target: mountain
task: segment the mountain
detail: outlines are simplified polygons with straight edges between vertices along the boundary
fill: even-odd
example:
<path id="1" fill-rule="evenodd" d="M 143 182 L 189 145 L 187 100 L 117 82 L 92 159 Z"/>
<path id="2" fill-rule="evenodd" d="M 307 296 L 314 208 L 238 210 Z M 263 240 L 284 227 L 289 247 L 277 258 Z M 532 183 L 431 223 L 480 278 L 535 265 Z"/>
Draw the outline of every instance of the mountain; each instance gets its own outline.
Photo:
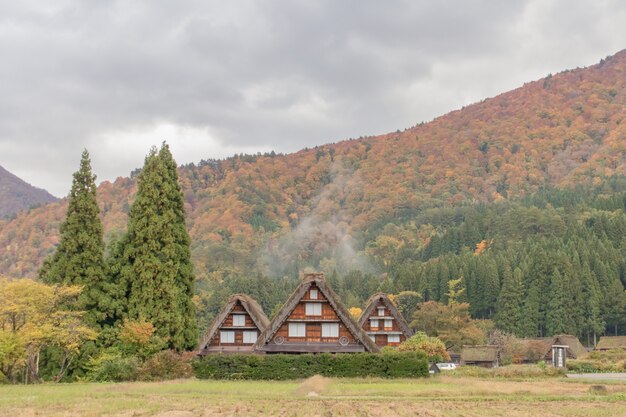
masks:
<path id="1" fill-rule="evenodd" d="M 626 173 L 626 54 L 624 50 L 590 67 L 564 71 L 527 84 L 517 89 L 449 113 L 430 122 L 384 135 L 347 140 L 289 154 L 240 155 L 224 160 L 209 160 L 180 167 L 179 173 L 184 191 L 195 266 L 199 280 L 221 280 L 226 276 L 260 270 L 279 275 L 308 266 L 329 268 L 340 262 L 366 263 L 358 254 L 375 246 L 371 244 L 385 227 L 423 215 L 433 208 L 466 206 L 524 197 L 546 187 L 568 187 L 580 184 L 598 185 L 607 178 Z M 58 229 L 65 212 L 66 200 L 20 214 L 0 227 L 0 274 L 15 276 L 34 276 L 45 256 L 51 252 L 58 240 Z M 123 231 L 135 184 L 133 176 L 101 184 L 98 196 L 108 240 Z M 410 238 L 427 243 L 436 231 L 433 225 L 414 222 Z"/>
<path id="2" fill-rule="evenodd" d="M 6 170 L 0 166 L 0 219 L 6 219 L 13 216 L 18 213 L 25 211 L 32 207 L 44 205 L 59 200 L 46 191 L 32 186 Z"/>

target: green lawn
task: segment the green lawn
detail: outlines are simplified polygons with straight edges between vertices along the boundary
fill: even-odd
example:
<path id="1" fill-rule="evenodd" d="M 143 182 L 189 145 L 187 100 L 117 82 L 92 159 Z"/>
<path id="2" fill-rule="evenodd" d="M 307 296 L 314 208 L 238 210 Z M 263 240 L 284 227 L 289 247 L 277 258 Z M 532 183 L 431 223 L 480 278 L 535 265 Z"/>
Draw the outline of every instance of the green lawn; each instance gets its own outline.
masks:
<path id="1" fill-rule="evenodd" d="M 592 394 L 589 387 L 599 382 L 576 381 L 560 378 L 525 380 L 439 376 L 427 379 L 407 380 L 355 379 L 328 379 L 317 377 L 304 381 L 286 382 L 217 381 L 185 380 L 155 383 L 132 383 L 110 384 L 84 383 L 29 386 L 0 386 L 0 416 L 168 416 L 172 417 L 195 416 L 400 416 L 408 415 L 431 416 L 626 416 L 626 383 L 619 382 L 605 383 L 606 393 Z"/>

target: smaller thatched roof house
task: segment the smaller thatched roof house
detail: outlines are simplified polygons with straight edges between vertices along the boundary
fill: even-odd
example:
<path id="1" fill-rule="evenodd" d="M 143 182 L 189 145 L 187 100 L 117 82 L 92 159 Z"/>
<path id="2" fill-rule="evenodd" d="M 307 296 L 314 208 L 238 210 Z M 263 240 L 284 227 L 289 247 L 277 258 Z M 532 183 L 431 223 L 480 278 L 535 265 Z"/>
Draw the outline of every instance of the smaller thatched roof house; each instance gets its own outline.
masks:
<path id="1" fill-rule="evenodd" d="M 461 365 L 469 365 L 478 366 L 486 368 L 494 368 L 499 366 L 499 350 L 498 346 L 492 345 L 478 345 L 474 346 L 463 346 L 461 354 Z"/>
<path id="2" fill-rule="evenodd" d="M 554 336 L 552 341 L 552 345 L 564 345 L 568 346 L 567 351 L 567 358 L 576 359 L 587 352 L 587 350 L 576 336 L 563 334 Z"/>
<path id="3" fill-rule="evenodd" d="M 397 346 L 413 335 L 412 331 L 404 318 L 397 309 L 393 302 L 389 298 L 387 294 L 380 292 L 371 296 L 365 304 L 366 306 L 359 319 L 358 324 L 379 347 L 390 346 Z"/>
<path id="4" fill-rule="evenodd" d="M 602 336 L 599 341 L 595 349 L 596 350 L 603 351 L 617 349 L 626 349 L 626 336 Z"/>
<path id="5" fill-rule="evenodd" d="M 203 355 L 211 353 L 251 353 L 258 337 L 269 325 L 269 321 L 262 308 L 254 299 L 244 294 L 236 294 L 231 296 L 222 310 L 215 319 L 199 343 L 198 354 Z"/>
<path id="6" fill-rule="evenodd" d="M 520 339 L 521 347 L 521 351 L 517 360 L 514 356 L 514 362 L 529 363 L 535 363 L 543 360 L 547 362 L 552 362 L 552 345 L 567 346 L 566 355 L 568 359 L 576 359 L 588 351 L 576 336 L 563 334 L 550 337 Z"/>

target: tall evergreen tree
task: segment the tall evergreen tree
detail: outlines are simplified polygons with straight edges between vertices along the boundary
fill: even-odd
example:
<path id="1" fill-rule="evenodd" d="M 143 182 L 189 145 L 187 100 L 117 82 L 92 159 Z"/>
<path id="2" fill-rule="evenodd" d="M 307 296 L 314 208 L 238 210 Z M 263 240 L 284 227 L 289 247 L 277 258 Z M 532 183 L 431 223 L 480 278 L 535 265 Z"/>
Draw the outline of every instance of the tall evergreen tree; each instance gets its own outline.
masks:
<path id="1" fill-rule="evenodd" d="M 590 335 L 593 334 L 593 342 L 592 346 L 596 345 L 598 333 L 603 333 L 605 323 L 601 320 L 600 301 L 600 292 L 596 278 L 586 262 L 581 269 L 581 279 L 583 298 L 582 297 L 583 306 L 582 304 L 583 318 L 584 322 L 581 329 L 587 334 L 587 344 L 591 345 Z"/>
<path id="2" fill-rule="evenodd" d="M 185 224 L 183 198 L 176 172 L 176 165 L 167 145 L 163 144 L 159 152 L 153 147 L 145 160 L 144 166 L 138 178 L 138 190 L 130 211 L 127 235 L 123 238 L 123 260 L 119 268 L 120 279 L 127 296 L 126 317 L 132 320 L 147 320 L 156 327 L 158 335 L 166 339 L 172 348 L 181 349 L 193 348 L 197 341 L 197 327 L 195 321 L 195 310 L 192 302 L 193 290 L 193 274 L 190 256 L 190 240 Z"/>
<path id="3" fill-rule="evenodd" d="M 524 331 L 523 327 L 524 323 L 523 309 L 524 293 L 522 272 L 518 267 L 512 274 L 508 262 L 503 263 L 503 283 L 497 306 L 497 311 L 495 315 L 494 320 L 498 328 L 504 331 L 518 335 L 522 335 Z"/>
<path id="4" fill-rule="evenodd" d="M 114 285 L 107 280 L 104 258 L 103 226 L 99 217 L 100 212 L 96 198 L 96 187 L 95 182 L 96 176 L 92 173 L 89 152 L 85 149 L 82 154 L 79 170 L 73 174 L 73 181 L 68 201 L 68 207 L 66 217 L 60 228 L 60 242 L 54 254 L 46 260 L 38 275 L 45 283 L 85 286 L 78 300 L 78 307 L 87 311 L 86 318 L 91 325 L 103 324 L 111 320 L 115 309 L 115 303 L 111 296 L 114 292 Z"/>
<path id="5" fill-rule="evenodd" d="M 96 176 L 92 173 L 89 152 L 85 149 L 82 154 L 79 169 L 74 174 L 68 202 L 67 214 L 61 226 L 61 237 L 55 253 L 47 259 L 39 273 L 39 277 L 45 282 L 51 284 L 79 285 L 84 286 L 76 307 L 87 311 L 86 318 L 91 325 L 112 324 L 118 307 L 115 298 L 115 285 L 108 280 L 104 258 L 104 244 L 102 223 L 99 216 L 100 212 L 96 198 Z"/>

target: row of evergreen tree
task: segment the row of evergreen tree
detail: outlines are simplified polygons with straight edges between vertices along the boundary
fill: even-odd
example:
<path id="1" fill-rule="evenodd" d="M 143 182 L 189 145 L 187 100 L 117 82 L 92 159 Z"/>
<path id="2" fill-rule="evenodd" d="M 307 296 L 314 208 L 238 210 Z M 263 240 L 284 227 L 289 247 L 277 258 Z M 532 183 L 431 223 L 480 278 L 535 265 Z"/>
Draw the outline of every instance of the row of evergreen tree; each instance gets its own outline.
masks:
<path id="1" fill-rule="evenodd" d="M 100 344 L 110 343 L 118 323 L 123 320 L 151 322 L 155 327 L 157 334 L 172 348 L 181 350 L 193 348 L 197 342 L 197 330 L 194 303 L 194 279 L 190 250 L 190 239 L 186 228 L 183 195 L 178 180 L 177 167 L 168 145 L 164 143 L 159 149 L 152 147 L 137 178 L 137 192 L 129 213 L 128 226 L 125 234 L 106 248 L 97 200 L 95 180 L 88 151 L 83 152 L 79 170 L 74 174 L 66 218 L 61 226 L 60 240 L 54 254 L 46 260 L 39 274 L 41 279 L 47 283 L 83 286 L 78 308 L 85 310 L 87 323 L 101 330 Z"/>

